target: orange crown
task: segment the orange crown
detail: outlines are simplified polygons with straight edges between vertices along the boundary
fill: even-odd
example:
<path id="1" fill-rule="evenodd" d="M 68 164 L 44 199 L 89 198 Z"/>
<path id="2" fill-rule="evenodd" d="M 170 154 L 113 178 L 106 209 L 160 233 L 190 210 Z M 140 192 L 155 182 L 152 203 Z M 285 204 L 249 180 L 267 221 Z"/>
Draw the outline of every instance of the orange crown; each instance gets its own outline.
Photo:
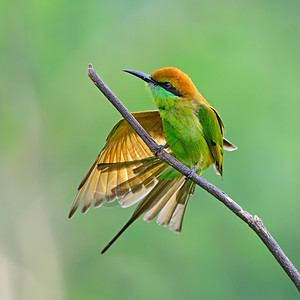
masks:
<path id="1" fill-rule="evenodd" d="M 167 68 L 162 68 L 157 70 L 151 74 L 151 76 L 155 81 L 160 82 L 169 82 L 186 98 L 194 99 L 197 98 L 201 97 L 200 93 L 199 92 L 192 81 L 189 76 L 180 70 L 174 67 L 165 67 Z"/>

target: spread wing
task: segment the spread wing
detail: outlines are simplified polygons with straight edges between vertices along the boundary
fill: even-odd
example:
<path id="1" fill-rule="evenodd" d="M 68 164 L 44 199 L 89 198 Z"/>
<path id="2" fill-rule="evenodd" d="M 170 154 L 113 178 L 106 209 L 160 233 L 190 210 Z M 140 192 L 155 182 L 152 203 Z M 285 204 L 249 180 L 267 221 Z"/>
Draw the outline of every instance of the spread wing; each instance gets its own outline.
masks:
<path id="1" fill-rule="evenodd" d="M 104 201 L 111 202 L 115 200 L 118 195 L 114 192 L 112 192 L 113 188 L 124 182 L 128 182 L 135 186 L 138 180 L 144 180 L 143 176 L 137 176 L 135 171 L 139 167 L 145 168 L 148 177 L 150 171 L 154 172 L 157 171 L 154 167 L 152 170 L 147 169 L 147 165 L 150 165 L 149 159 L 154 160 L 153 155 L 151 151 L 126 120 L 122 119 L 113 128 L 107 138 L 104 146 L 100 152 L 92 166 L 78 187 L 78 192 L 69 214 L 70 218 L 78 207 L 81 200 L 84 199 L 84 203 L 82 208 L 82 212 L 86 212 L 94 199 L 94 206 L 101 206 Z M 163 132 L 161 119 L 158 111 L 133 112 L 133 115 L 141 125 L 159 145 L 164 145 L 166 142 Z M 106 165 L 115 164 L 108 170 Z"/>
<path id="2" fill-rule="evenodd" d="M 126 120 L 122 119 L 113 128 L 107 138 L 104 146 L 86 175 L 81 182 L 78 188 L 78 192 L 69 214 L 69 218 L 74 214 L 83 199 L 82 213 L 86 212 L 94 200 L 94 206 L 99 207 L 105 202 L 112 202 L 116 199 L 122 197 L 126 191 L 134 191 L 136 197 L 131 197 L 127 206 L 132 205 L 141 198 L 142 191 L 136 191 L 132 188 L 139 186 L 147 179 L 150 183 L 150 179 L 160 173 L 164 167 L 160 164 L 160 160 L 154 157 L 150 150 Z M 165 145 L 166 143 L 159 111 L 156 110 L 132 113 L 133 115 L 142 126 L 159 145 Z M 237 148 L 224 138 L 224 149 L 231 151 Z M 172 149 L 166 149 L 168 152 Z"/>

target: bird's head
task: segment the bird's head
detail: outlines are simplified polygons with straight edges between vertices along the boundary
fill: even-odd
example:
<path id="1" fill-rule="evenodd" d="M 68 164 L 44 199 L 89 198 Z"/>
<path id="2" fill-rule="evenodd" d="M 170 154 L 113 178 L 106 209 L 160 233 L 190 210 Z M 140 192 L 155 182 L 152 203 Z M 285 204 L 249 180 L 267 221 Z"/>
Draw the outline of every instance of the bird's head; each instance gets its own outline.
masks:
<path id="1" fill-rule="evenodd" d="M 179 100 L 198 100 L 201 96 L 197 89 L 190 78 L 185 73 L 178 69 L 173 67 L 168 67 L 157 70 L 150 75 L 138 71 L 128 70 L 122 70 L 136 76 L 144 81 L 148 84 L 155 101 L 158 106 L 166 102 L 170 103 Z"/>

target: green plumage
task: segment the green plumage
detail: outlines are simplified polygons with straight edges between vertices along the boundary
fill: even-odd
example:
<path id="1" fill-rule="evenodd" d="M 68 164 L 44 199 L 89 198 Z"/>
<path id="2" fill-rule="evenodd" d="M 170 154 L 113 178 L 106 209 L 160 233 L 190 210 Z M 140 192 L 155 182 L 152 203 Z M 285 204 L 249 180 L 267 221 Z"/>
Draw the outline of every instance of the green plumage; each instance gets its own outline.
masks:
<path id="1" fill-rule="evenodd" d="M 222 176 L 223 168 L 223 155 L 224 151 L 223 146 L 223 124 L 216 110 L 210 106 L 204 103 L 199 105 L 198 112 L 198 117 L 201 124 L 202 124 L 204 137 L 208 145 L 215 162 L 215 166 L 218 173 Z"/>
<path id="2" fill-rule="evenodd" d="M 119 232 L 102 251 L 103 254 L 127 228 L 138 218 L 142 216 L 145 221 L 150 221 L 157 217 L 157 223 L 166 226 L 177 232 L 181 232 L 183 219 L 189 197 L 194 192 L 195 184 L 172 167 L 155 157 L 142 140 L 125 120 L 120 120 L 112 130 L 96 160 L 79 186 L 78 193 L 69 213 L 69 218 L 73 215 L 83 198 L 82 212 L 86 212 L 94 201 L 95 207 L 118 200 L 122 207 L 127 207 L 139 202 L 130 219 Z M 200 174 L 214 163 L 217 174 L 223 175 L 223 156 L 224 148 L 230 152 L 237 148 L 223 137 L 223 124 L 216 110 L 210 106 L 198 91 L 188 76 L 176 68 L 162 68 L 150 75 L 136 71 L 126 70 L 126 71 L 146 81 L 159 112 L 153 111 L 135 113 L 134 115 L 144 128 L 158 144 L 167 145 L 166 150 L 185 165 Z"/>

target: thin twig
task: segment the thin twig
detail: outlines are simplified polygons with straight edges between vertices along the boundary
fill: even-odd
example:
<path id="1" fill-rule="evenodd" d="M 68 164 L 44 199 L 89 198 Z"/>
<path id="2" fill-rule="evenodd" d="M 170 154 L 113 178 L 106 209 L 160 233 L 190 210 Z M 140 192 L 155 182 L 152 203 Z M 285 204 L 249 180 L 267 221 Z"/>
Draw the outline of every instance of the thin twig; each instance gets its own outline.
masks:
<path id="1" fill-rule="evenodd" d="M 281 266 L 293 282 L 300 292 L 300 274 L 268 231 L 263 224 L 262 220 L 257 215 L 252 215 L 245 210 L 235 202 L 225 193 L 206 180 L 195 173 L 189 176 L 191 180 L 211 194 L 226 206 L 241 219 L 248 224 L 264 243 Z M 155 156 L 164 161 L 186 176 L 190 174 L 190 169 L 176 159 L 164 150 L 158 151 L 160 150 L 159 146 L 150 136 L 127 109 L 100 78 L 90 63 L 88 70 L 88 75 L 90 78 L 98 88 L 105 96 L 116 108 L 120 113 L 130 124 L 146 144 Z"/>

